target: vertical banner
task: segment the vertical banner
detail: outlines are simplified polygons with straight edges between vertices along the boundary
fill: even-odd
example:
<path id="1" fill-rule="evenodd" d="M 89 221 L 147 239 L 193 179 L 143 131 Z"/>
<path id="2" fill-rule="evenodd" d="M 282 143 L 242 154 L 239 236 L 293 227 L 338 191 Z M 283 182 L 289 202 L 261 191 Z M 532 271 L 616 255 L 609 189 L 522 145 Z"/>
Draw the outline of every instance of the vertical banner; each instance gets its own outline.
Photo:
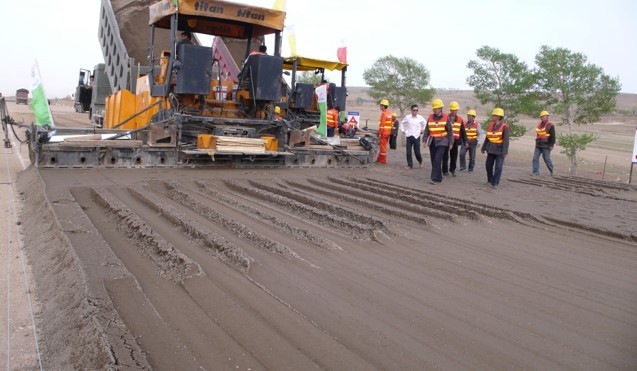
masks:
<path id="1" fill-rule="evenodd" d="M 632 156 L 632 162 L 633 164 L 637 164 L 637 128 L 635 134 L 633 153 Z"/>
<path id="2" fill-rule="evenodd" d="M 287 27 L 286 28 L 289 34 L 288 35 L 288 41 L 290 52 L 290 56 L 297 56 L 296 43 L 295 27 L 292 25 Z"/>
<path id="3" fill-rule="evenodd" d="M 49 125 L 52 129 L 54 124 L 51 112 L 41 79 L 39 68 L 36 60 L 31 70 L 32 84 L 32 90 L 31 88 L 32 99 L 30 105 L 34 113 L 36 125 L 41 126 Z"/>
<path id="4" fill-rule="evenodd" d="M 315 93 L 317 96 L 317 101 L 318 107 L 320 111 L 320 123 L 318 129 L 317 127 L 317 132 L 320 136 L 325 137 L 327 136 L 327 84 L 322 84 L 315 88 Z"/>

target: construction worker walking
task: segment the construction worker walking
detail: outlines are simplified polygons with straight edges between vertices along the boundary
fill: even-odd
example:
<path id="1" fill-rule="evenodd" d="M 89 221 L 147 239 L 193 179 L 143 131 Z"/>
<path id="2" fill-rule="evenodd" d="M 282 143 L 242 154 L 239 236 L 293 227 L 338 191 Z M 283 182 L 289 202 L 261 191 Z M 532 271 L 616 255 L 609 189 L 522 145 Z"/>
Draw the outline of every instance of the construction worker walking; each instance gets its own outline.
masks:
<path id="1" fill-rule="evenodd" d="M 509 126 L 503 122 L 504 112 L 503 108 L 495 108 L 492 113 L 492 120 L 489 124 L 485 140 L 480 151 L 483 153 L 487 152 L 486 167 L 488 182 L 493 188 L 498 188 L 502 173 L 505 158 L 508 153 L 509 141 Z"/>
<path id="2" fill-rule="evenodd" d="M 443 175 L 448 176 L 450 172 L 452 176 L 456 176 L 455 172 L 457 165 L 458 151 L 458 147 L 466 142 L 466 135 L 464 129 L 464 122 L 462 118 L 456 114 L 459 108 L 458 102 L 452 101 L 449 106 L 450 112 L 448 116 L 452 126 L 454 140 L 449 152 L 444 154 L 442 166 Z"/>
<path id="3" fill-rule="evenodd" d="M 381 113 L 378 125 L 378 133 L 379 137 L 380 145 L 379 153 L 376 162 L 378 163 L 387 164 L 387 151 L 388 141 L 391 134 L 392 124 L 393 126 L 392 112 L 388 110 L 389 103 L 387 99 L 382 99 L 379 104 L 381 111 Z"/>
<path id="4" fill-rule="evenodd" d="M 479 138 L 483 136 L 483 132 L 479 122 L 475 121 L 476 111 L 472 109 L 467 112 L 467 120 L 464 124 L 464 126 L 466 137 L 466 141 L 460 149 L 460 172 L 467 170 L 466 157 L 467 151 L 469 154 L 469 159 L 468 172 L 473 172 L 475 166 L 476 150 L 479 143 Z"/>
<path id="5" fill-rule="evenodd" d="M 551 158 L 551 150 L 553 149 L 555 142 L 555 131 L 554 124 L 548 120 L 550 114 L 546 111 L 542 111 L 540 114 L 540 121 L 535 129 L 536 133 L 536 144 L 532 162 L 533 170 L 533 175 L 539 175 L 539 158 L 541 154 L 544 161 L 552 177 L 554 174 L 554 167 Z"/>
<path id="6" fill-rule="evenodd" d="M 442 163 L 445 152 L 448 152 L 453 143 L 453 135 L 452 126 L 447 114 L 442 112 L 444 105 L 441 99 L 435 99 L 432 103 L 433 113 L 429 115 L 425 128 L 423 138 L 423 142 L 429 148 L 432 167 L 430 178 L 430 183 L 435 185 L 441 183 L 443 178 L 442 167 Z"/>

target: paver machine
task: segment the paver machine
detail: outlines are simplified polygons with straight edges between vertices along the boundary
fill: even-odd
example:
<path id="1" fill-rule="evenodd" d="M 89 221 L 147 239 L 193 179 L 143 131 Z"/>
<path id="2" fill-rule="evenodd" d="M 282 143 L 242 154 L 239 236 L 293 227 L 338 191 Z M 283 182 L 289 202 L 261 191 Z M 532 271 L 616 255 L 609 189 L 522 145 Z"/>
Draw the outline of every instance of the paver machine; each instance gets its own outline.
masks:
<path id="1" fill-rule="evenodd" d="M 92 136 L 83 143 L 81 137 L 66 143 L 52 139 L 44 143 L 41 138 L 50 137 L 34 130 L 36 164 L 41 167 L 133 167 L 200 166 L 248 167 L 269 166 L 365 167 L 373 160 L 375 149 L 353 143 L 349 146 L 332 146 L 320 141 L 313 141 L 308 133 L 309 125 L 299 112 L 298 101 L 284 77 L 284 69 L 294 67 L 281 56 L 281 33 L 284 27 L 285 12 L 223 1 L 163 0 L 149 6 L 149 39 L 147 68 L 137 64 L 126 78 L 135 82 L 126 89 L 120 89 L 106 99 L 104 128 L 91 130 Z M 181 32 L 213 35 L 218 38 L 243 40 L 246 46 L 244 60 L 235 62 L 240 71 L 234 76 L 227 71 L 218 51 L 210 47 L 179 41 Z M 274 37 L 274 48 L 270 55 L 254 52 L 252 41 L 269 35 Z M 158 34 L 165 38 L 167 33 L 170 40 L 167 49 L 156 50 Z M 283 120 L 274 116 L 276 106 L 291 111 Z M 79 133 L 57 128 L 57 136 Z M 110 58 L 106 58 L 106 71 L 113 62 Z M 340 91 L 343 100 L 346 92 Z M 305 101 L 313 99 L 305 95 Z"/>

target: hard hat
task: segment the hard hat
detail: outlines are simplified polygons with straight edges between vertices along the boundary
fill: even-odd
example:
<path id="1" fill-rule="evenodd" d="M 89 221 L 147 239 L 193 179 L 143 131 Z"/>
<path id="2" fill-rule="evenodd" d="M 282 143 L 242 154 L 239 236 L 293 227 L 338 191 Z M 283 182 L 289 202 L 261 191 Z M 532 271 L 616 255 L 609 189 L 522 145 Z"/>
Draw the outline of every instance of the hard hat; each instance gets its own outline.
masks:
<path id="1" fill-rule="evenodd" d="M 443 108 L 444 106 L 443 101 L 440 99 L 434 99 L 432 103 L 432 109 Z"/>
<path id="2" fill-rule="evenodd" d="M 547 111 L 542 111 L 540 114 L 540 118 L 543 116 L 548 116 L 549 114 L 549 112 Z"/>
<path id="3" fill-rule="evenodd" d="M 455 111 L 459 110 L 459 106 L 458 102 L 457 102 L 454 101 L 450 103 L 449 108 L 451 111 L 455 110 Z"/>
<path id="4" fill-rule="evenodd" d="M 275 106 L 274 111 L 276 114 L 280 114 L 281 110 L 279 106 Z"/>
<path id="5" fill-rule="evenodd" d="M 394 111 L 392 114 L 393 119 L 394 118 L 398 117 L 397 116 L 397 115 Z"/>
<path id="6" fill-rule="evenodd" d="M 472 109 L 468 111 L 467 114 L 467 115 L 471 115 L 475 117 L 476 115 L 476 111 Z"/>
<path id="7" fill-rule="evenodd" d="M 380 105 L 389 106 L 389 103 L 387 99 L 383 99 L 380 101 Z"/>
<path id="8" fill-rule="evenodd" d="M 504 117 L 504 110 L 501 108 L 495 108 L 492 113 L 492 115 L 496 115 L 499 116 Z"/>

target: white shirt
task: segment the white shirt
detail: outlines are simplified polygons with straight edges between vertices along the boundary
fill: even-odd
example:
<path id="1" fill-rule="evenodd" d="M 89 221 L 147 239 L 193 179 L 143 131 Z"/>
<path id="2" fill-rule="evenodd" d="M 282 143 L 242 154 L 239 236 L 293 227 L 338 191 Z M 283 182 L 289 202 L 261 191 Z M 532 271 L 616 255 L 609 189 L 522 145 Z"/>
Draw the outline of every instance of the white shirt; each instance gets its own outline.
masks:
<path id="1" fill-rule="evenodd" d="M 405 134 L 406 137 L 411 137 L 418 138 L 421 134 L 425 127 L 426 121 L 422 116 L 418 114 L 414 116 L 413 114 L 408 114 L 400 123 L 400 131 Z"/>

